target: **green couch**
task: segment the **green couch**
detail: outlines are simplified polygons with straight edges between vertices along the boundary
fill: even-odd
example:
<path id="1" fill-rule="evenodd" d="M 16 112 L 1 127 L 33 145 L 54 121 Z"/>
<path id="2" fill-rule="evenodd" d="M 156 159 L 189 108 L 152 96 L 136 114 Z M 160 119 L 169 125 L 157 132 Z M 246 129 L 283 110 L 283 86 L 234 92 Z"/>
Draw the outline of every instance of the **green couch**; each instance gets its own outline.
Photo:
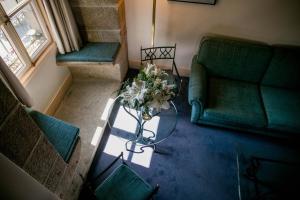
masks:
<path id="1" fill-rule="evenodd" d="M 260 43 L 216 37 L 205 37 L 201 42 L 198 54 L 194 56 L 191 68 L 191 74 L 189 84 L 189 102 L 192 106 L 191 121 L 195 123 L 213 125 L 247 131 L 267 134 L 272 136 L 289 137 L 292 135 L 298 135 L 300 128 L 300 88 L 300 47 L 275 47 Z"/>

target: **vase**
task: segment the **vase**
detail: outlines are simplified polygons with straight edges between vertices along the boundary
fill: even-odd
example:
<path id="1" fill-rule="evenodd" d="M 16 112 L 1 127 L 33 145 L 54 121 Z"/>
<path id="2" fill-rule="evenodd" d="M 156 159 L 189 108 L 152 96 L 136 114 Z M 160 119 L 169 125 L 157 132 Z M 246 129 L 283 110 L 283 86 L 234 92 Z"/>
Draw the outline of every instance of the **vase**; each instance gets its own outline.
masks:
<path id="1" fill-rule="evenodd" d="M 142 115 L 142 119 L 146 121 L 153 119 L 152 118 L 151 114 L 150 113 L 149 107 L 142 107 L 141 111 Z"/>

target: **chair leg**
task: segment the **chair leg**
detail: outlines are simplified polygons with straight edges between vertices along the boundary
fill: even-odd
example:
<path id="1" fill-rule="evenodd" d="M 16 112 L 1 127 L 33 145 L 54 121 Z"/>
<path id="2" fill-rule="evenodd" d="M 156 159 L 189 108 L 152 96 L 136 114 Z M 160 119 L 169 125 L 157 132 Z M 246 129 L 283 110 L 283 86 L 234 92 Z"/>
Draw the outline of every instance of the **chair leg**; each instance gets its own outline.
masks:
<path id="1" fill-rule="evenodd" d="M 94 180 L 96 180 L 100 177 L 112 167 L 121 157 L 122 159 L 122 163 L 124 164 L 125 163 L 123 155 L 123 152 L 121 152 L 121 154 L 116 158 L 115 159 L 112 163 L 108 166 L 99 174 L 94 178 L 93 178 L 92 182 Z"/>
<path id="2" fill-rule="evenodd" d="M 159 186 L 157 183 L 152 193 L 151 194 L 149 199 L 152 200 L 154 199 L 154 195 L 157 194 L 158 190 L 159 190 Z"/>

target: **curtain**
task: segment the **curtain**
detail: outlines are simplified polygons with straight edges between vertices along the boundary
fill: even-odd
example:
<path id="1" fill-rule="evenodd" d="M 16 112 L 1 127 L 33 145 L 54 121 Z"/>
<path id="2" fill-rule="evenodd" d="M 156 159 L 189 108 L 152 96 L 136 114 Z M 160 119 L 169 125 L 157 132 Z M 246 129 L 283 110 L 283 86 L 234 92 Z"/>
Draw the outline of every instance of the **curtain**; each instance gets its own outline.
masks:
<path id="1" fill-rule="evenodd" d="M 0 74 L 4 81 L 23 105 L 25 105 L 28 107 L 32 107 L 33 103 L 33 101 L 31 97 L 29 95 L 26 90 L 15 75 L 9 68 L 2 59 L 0 56 Z"/>
<path id="2" fill-rule="evenodd" d="M 68 0 L 43 0 L 43 2 L 51 28 L 52 33 L 57 45 L 59 53 L 63 54 L 77 50 L 78 51 L 82 45 L 82 41 L 72 11 L 70 6 Z"/>
<path id="3" fill-rule="evenodd" d="M 2 25 L 8 21 L 8 18 L 2 6 L 0 4 L 0 25 Z"/>

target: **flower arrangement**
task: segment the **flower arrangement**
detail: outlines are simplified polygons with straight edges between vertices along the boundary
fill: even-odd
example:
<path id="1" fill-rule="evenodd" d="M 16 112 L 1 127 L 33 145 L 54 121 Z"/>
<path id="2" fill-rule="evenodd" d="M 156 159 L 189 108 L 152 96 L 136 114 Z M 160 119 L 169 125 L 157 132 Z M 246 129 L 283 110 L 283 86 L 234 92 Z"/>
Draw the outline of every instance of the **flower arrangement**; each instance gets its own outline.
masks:
<path id="1" fill-rule="evenodd" d="M 155 65 L 148 63 L 146 67 L 140 71 L 136 78 L 135 77 L 131 83 L 128 79 L 125 83 L 120 95 L 121 99 L 121 103 L 127 105 L 132 108 L 137 109 L 143 109 L 149 112 L 149 109 L 155 110 L 159 113 L 161 109 L 169 109 L 170 107 L 169 101 L 175 97 L 175 92 L 176 84 L 168 84 L 168 74 Z"/>

